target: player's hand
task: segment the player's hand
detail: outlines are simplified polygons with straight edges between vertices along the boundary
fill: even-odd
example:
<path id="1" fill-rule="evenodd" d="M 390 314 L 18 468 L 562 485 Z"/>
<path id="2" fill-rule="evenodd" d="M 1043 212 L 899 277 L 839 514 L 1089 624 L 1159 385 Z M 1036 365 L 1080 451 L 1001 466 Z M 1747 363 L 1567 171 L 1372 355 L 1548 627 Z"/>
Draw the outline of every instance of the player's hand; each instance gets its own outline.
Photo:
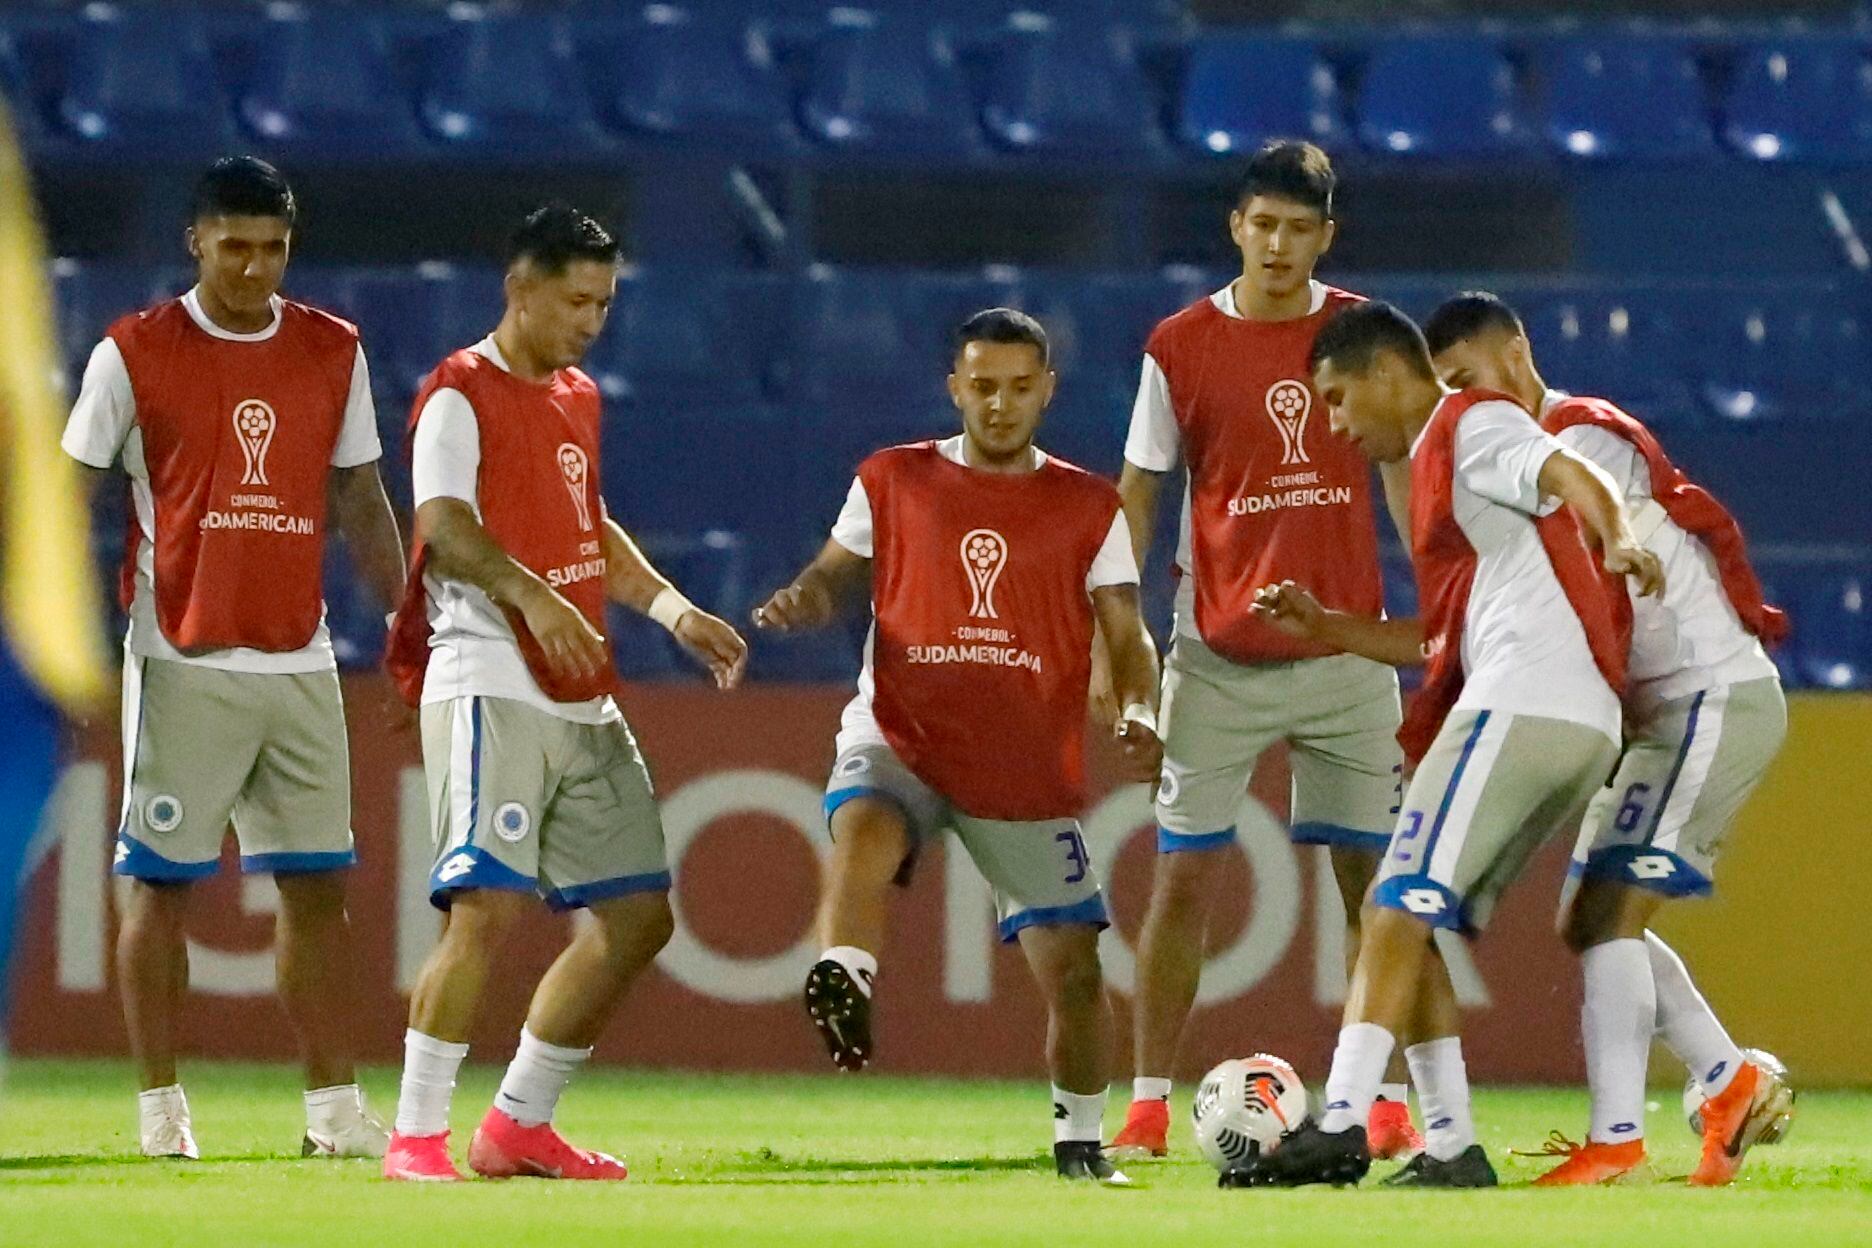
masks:
<path id="1" fill-rule="evenodd" d="M 1607 545 L 1604 554 L 1604 567 L 1608 572 L 1631 578 L 1642 597 L 1661 597 L 1665 588 L 1665 576 L 1661 560 L 1652 552 L 1640 545 Z"/>
<path id="2" fill-rule="evenodd" d="M 1122 762 L 1122 774 L 1127 781 L 1135 783 L 1152 783 L 1159 779 L 1162 763 L 1163 747 L 1156 733 L 1149 727 L 1135 720 L 1120 720 L 1115 727 L 1114 734 L 1120 750 Z"/>
<path id="3" fill-rule="evenodd" d="M 1285 581 L 1278 584 L 1264 586 L 1257 590 L 1252 609 L 1253 614 L 1288 635 L 1304 639 L 1319 639 L 1325 627 L 1326 611 L 1309 592 L 1292 581 Z"/>
<path id="4" fill-rule="evenodd" d="M 819 628 L 828 623 L 833 615 L 833 604 L 829 591 L 815 582 L 809 580 L 806 584 L 795 583 L 778 590 L 763 604 L 753 609 L 752 618 L 756 627 L 785 633 Z"/>
<path id="5" fill-rule="evenodd" d="M 556 674 L 581 680 L 590 680 L 606 669 L 608 661 L 604 639 L 579 611 L 557 592 L 541 583 L 519 603 L 519 609 L 528 630 L 540 647 L 550 669 Z"/>
<path id="6" fill-rule="evenodd" d="M 690 609 L 680 617 L 673 634 L 686 651 L 709 669 L 719 690 L 734 689 L 740 682 L 747 667 L 749 652 L 747 643 L 735 629 L 723 620 L 699 609 Z"/>

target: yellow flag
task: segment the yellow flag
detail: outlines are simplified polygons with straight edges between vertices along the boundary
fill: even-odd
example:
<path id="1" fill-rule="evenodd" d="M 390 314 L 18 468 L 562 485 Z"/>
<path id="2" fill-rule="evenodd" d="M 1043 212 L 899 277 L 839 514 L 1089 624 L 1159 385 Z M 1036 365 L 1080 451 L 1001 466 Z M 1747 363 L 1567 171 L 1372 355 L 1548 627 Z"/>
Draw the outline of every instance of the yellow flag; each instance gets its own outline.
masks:
<path id="1" fill-rule="evenodd" d="M 0 508 L 0 632 L 24 670 L 44 692 L 69 709 L 94 702 L 108 686 L 100 598 L 90 547 L 90 520 L 76 466 L 58 447 L 65 409 L 55 380 L 58 358 L 44 247 L 26 173 L 4 105 L 0 103 Z"/>

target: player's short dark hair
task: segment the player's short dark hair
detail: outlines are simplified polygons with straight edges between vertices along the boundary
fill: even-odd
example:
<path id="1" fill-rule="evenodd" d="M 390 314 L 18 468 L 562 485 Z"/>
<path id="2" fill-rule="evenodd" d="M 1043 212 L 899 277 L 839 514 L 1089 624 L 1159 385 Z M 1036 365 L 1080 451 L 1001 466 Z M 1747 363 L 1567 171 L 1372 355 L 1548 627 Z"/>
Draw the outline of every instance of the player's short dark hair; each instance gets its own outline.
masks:
<path id="1" fill-rule="evenodd" d="M 1259 194 L 1294 202 L 1316 210 L 1324 218 L 1331 219 L 1337 179 L 1329 157 L 1318 145 L 1306 141 L 1276 140 L 1265 145 L 1248 160 L 1238 185 L 1235 203 L 1238 207 Z"/>
<path id="2" fill-rule="evenodd" d="M 1465 291 L 1440 304 L 1424 324 L 1424 335 L 1432 355 L 1437 355 L 1459 342 L 1467 340 L 1486 332 L 1500 331 L 1512 334 L 1525 334 L 1524 324 L 1513 308 L 1498 296 L 1487 291 Z"/>
<path id="3" fill-rule="evenodd" d="M 1375 300 L 1353 305 L 1330 320 L 1317 335 L 1309 354 L 1309 372 L 1316 370 L 1322 363 L 1331 362 L 1336 369 L 1355 374 L 1368 372 L 1379 352 L 1393 352 L 1425 380 L 1435 381 L 1431 355 L 1423 334 L 1411 319 L 1390 303 Z"/>
<path id="4" fill-rule="evenodd" d="M 1050 343 L 1045 330 L 1039 321 L 1027 313 L 1012 308 L 996 307 L 983 310 L 968 317 L 956 330 L 952 339 L 953 353 L 958 356 L 970 342 L 1023 343 L 1036 347 L 1043 364 L 1050 364 Z"/>
<path id="5" fill-rule="evenodd" d="M 269 163 L 254 156 L 230 156 L 216 160 L 197 181 L 191 203 L 190 222 L 218 216 L 253 216 L 282 218 L 290 228 L 297 221 L 297 203 L 292 189 L 278 169 Z"/>
<path id="6" fill-rule="evenodd" d="M 548 276 L 559 276 L 575 259 L 615 264 L 621 250 L 614 236 L 593 217 L 564 203 L 552 202 L 530 212 L 510 239 L 509 264 L 528 259 Z"/>

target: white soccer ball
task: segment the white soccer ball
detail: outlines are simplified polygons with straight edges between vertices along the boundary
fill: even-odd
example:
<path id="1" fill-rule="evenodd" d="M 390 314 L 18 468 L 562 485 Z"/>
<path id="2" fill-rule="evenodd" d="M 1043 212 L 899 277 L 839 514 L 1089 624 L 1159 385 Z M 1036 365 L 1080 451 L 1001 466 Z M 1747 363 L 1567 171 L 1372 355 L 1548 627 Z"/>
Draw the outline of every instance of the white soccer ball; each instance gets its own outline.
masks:
<path id="1" fill-rule="evenodd" d="M 1270 1054 L 1257 1054 L 1248 1058 L 1226 1060 L 1207 1073 L 1196 1090 L 1192 1113 L 1194 1133 L 1200 1151 L 1219 1171 L 1241 1166 L 1262 1153 L 1272 1151 L 1286 1134 L 1300 1125 L 1307 1115 L 1308 1099 L 1304 1083 L 1290 1064 Z"/>
<path id="2" fill-rule="evenodd" d="M 1702 1134 L 1701 1108 L 1707 1096 L 1693 1075 L 1685 1084 L 1682 1102 L 1684 1113 L 1691 1131 L 1700 1138 Z M 1785 1065 L 1773 1054 L 1758 1048 L 1743 1049 L 1744 1058 L 1786 1083 L 1787 1073 Z M 1764 1132 L 1758 1143 L 1773 1144 L 1784 1138 L 1792 1120 L 1793 1089 L 1790 1084 L 1790 1109 Z"/>

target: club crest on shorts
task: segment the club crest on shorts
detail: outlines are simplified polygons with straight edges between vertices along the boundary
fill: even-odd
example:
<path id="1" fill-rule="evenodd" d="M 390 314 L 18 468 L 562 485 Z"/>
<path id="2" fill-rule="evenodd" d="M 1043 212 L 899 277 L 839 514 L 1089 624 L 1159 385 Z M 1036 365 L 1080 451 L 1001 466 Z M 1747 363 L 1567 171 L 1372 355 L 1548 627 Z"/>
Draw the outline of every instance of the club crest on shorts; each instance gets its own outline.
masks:
<path id="1" fill-rule="evenodd" d="M 241 400 L 234 409 L 232 418 L 244 462 L 240 485 L 245 486 L 266 486 L 270 484 L 266 472 L 266 457 L 277 426 L 277 415 L 268 403 L 258 398 Z"/>
<path id="2" fill-rule="evenodd" d="M 998 619 L 993 599 L 994 590 L 1008 559 L 1008 543 L 1002 535 L 992 529 L 974 529 L 962 538 L 960 551 L 971 592 L 971 603 L 968 613 L 973 619 Z"/>
<path id="3" fill-rule="evenodd" d="M 1268 389 L 1264 400 L 1267 413 L 1280 433 L 1283 449 L 1281 462 L 1284 467 L 1311 462 L 1304 445 L 1304 435 L 1313 400 L 1311 391 L 1304 383 L 1291 379 L 1282 379 Z"/>
<path id="4" fill-rule="evenodd" d="M 1158 784 L 1157 802 L 1167 806 L 1173 804 L 1180 792 L 1180 776 L 1167 764 L 1161 772 Z"/>
<path id="5" fill-rule="evenodd" d="M 833 773 L 836 778 L 849 778 L 860 774 L 868 770 L 871 765 L 871 760 L 863 754 L 856 754 L 839 761 L 836 765 Z"/>
<path id="6" fill-rule="evenodd" d="M 580 528 L 586 531 L 593 529 L 587 486 L 589 461 L 585 451 L 576 444 L 568 442 L 557 447 L 557 460 L 563 479 L 574 504 Z"/>
<path id="7" fill-rule="evenodd" d="M 183 820 L 183 805 L 177 797 L 160 793 L 147 800 L 144 811 L 146 824 L 153 832 L 166 833 L 174 831 Z"/>
<path id="8" fill-rule="evenodd" d="M 526 807 L 520 802 L 509 802 L 501 805 L 494 812 L 493 827 L 497 836 L 509 843 L 516 843 L 523 839 L 530 829 L 530 816 Z"/>

